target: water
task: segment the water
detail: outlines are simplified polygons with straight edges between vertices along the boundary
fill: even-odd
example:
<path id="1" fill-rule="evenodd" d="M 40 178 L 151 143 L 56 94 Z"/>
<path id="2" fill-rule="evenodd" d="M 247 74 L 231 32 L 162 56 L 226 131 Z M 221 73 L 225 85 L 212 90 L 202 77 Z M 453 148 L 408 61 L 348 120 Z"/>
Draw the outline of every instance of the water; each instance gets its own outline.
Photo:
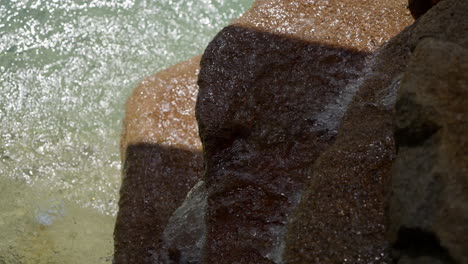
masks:
<path id="1" fill-rule="evenodd" d="M 0 263 L 10 263 L 10 258 L 22 260 L 14 263 L 96 263 L 110 261 L 114 216 L 117 210 L 118 192 L 120 185 L 120 161 L 118 145 L 125 101 L 137 83 L 146 77 L 175 63 L 201 53 L 209 41 L 224 25 L 244 12 L 251 4 L 253 0 L 160 0 L 156 1 L 132 0 L 0 0 L 0 151 L 0 234 Z M 31 243 L 43 246 L 34 252 Z M 64 240 L 67 235 L 74 238 Z M 81 232 L 84 227 L 89 233 Z M 91 254 L 88 249 L 99 253 Z"/>

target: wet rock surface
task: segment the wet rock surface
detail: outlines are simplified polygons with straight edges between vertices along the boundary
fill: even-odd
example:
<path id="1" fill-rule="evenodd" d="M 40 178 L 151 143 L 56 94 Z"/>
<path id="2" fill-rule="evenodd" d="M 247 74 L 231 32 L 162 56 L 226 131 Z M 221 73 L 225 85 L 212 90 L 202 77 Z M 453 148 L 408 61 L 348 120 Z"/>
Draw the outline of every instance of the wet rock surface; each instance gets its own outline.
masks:
<path id="1" fill-rule="evenodd" d="M 425 38 L 416 47 L 402 81 L 396 106 L 395 138 L 399 151 L 394 165 L 389 217 L 389 228 L 391 237 L 399 254 L 408 257 L 430 257 L 442 263 L 468 263 L 468 126 L 468 109 L 466 102 L 468 95 L 468 45 L 461 46 L 454 43 L 432 38 Z M 459 35 L 468 36 L 466 31 Z"/>
<path id="2" fill-rule="evenodd" d="M 367 70 L 363 72 L 356 93 L 346 110 L 343 120 L 337 128 L 337 139 L 315 162 L 310 180 L 299 204 L 289 222 L 284 255 L 285 263 L 384 263 L 389 261 L 389 245 L 385 237 L 385 193 L 390 177 L 390 172 L 394 151 L 392 123 L 392 107 L 394 99 L 394 93 L 410 53 L 409 48 L 402 45 L 408 37 L 408 31 L 404 31 L 375 54 L 370 60 Z"/>
<path id="3" fill-rule="evenodd" d="M 205 179 L 208 192 L 208 205 L 206 219 L 207 228 L 205 252 L 205 263 L 219 263 L 220 258 L 229 263 L 281 263 L 282 237 L 289 213 L 298 201 L 303 184 L 311 175 L 313 161 L 334 140 L 335 131 L 329 128 L 317 116 L 343 92 L 346 86 L 355 80 L 363 68 L 366 53 L 351 50 L 341 49 L 284 37 L 234 26 L 223 29 L 209 46 L 202 59 L 199 80 L 200 89 L 196 112 L 203 144 L 206 169 Z"/>
<path id="4" fill-rule="evenodd" d="M 467 263 L 467 151 L 466 66 L 468 7 L 465 0 L 445 0 L 432 7 L 411 26 L 402 30 L 411 20 L 405 9 L 406 1 L 294 1 L 258 0 L 243 17 L 221 31 L 208 47 L 202 59 L 198 82 L 200 90 L 196 108 L 206 172 L 200 182 L 203 167 L 194 114 L 198 57 L 166 71 L 140 86 L 129 101 L 122 144 L 126 164 L 116 231 L 116 263 L 461 263 Z M 388 40 L 382 48 L 375 49 Z"/>
<path id="5" fill-rule="evenodd" d="M 164 243 L 163 232 L 172 214 L 181 205 L 189 191 L 201 177 L 203 169 L 203 161 L 200 142 L 194 112 L 197 89 L 196 81 L 197 79 L 199 56 L 188 61 L 178 64 L 147 79 L 138 86 L 127 103 L 121 143 L 121 151 L 124 164 L 122 186 L 120 192 L 119 210 L 114 234 L 115 246 L 114 263 L 158 263 Z"/>
<path id="6" fill-rule="evenodd" d="M 172 214 L 182 203 L 188 192 L 202 174 L 202 153 L 180 149 L 142 143 L 127 147 L 124 169 L 124 176 L 120 193 L 119 208 L 114 236 L 115 240 L 115 253 L 114 258 L 116 263 L 151 263 L 159 259 L 160 250 L 163 246 L 162 234 Z"/>
<path id="7" fill-rule="evenodd" d="M 354 118 L 359 121 L 361 129 L 349 137 L 342 136 L 344 142 L 362 136 L 374 135 L 374 137 L 350 142 L 349 152 L 357 151 L 361 143 L 375 144 L 369 150 L 363 147 L 353 159 L 344 159 L 343 155 L 330 152 L 331 158 L 325 166 L 340 166 L 348 161 L 359 167 L 359 161 L 366 163 L 360 169 L 369 171 L 367 180 L 351 180 L 362 194 L 351 208 L 362 210 L 355 213 L 343 206 L 349 216 L 339 221 L 335 213 L 320 214 L 306 205 L 303 211 L 308 216 L 292 224 L 297 227 L 285 241 L 287 219 L 300 199 L 304 184 L 314 177 L 314 160 L 334 142 L 341 119 L 364 74 L 366 51 L 372 50 L 372 37 L 388 38 L 385 32 L 381 37 L 376 31 L 366 32 L 365 18 L 376 8 L 375 4 L 365 7 L 364 3 L 352 7 L 347 3 L 330 2 L 326 5 L 314 2 L 304 3 L 258 1 L 251 10 L 232 26 L 222 30 L 207 49 L 202 59 L 199 81 L 200 91 L 197 107 L 197 116 L 204 148 L 206 171 L 205 180 L 208 188 L 207 235 L 204 255 L 206 263 L 218 263 L 220 258 L 229 263 L 287 263 L 295 261 L 306 263 L 331 263 L 345 260 L 347 255 L 342 249 L 346 246 L 350 262 L 381 259 L 383 250 L 388 248 L 384 238 L 384 196 L 382 192 L 384 182 L 388 180 L 389 161 L 392 151 L 391 128 L 391 111 L 372 106 L 372 102 L 356 111 Z M 324 177 L 323 185 L 311 186 L 310 193 L 316 193 L 324 187 L 323 196 L 305 197 L 325 207 L 337 205 L 330 195 L 340 188 L 345 192 L 346 181 L 339 182 L 337 177 Z M 348 17 L 353 20 L 356 31 L 362 30 L 360 37 L 345 42 L 344 32 L 330 26 L 330 22 Z M 309 27 L 306 21 L 317 16 L 320 12 L 322 21 Z M 299 227 L 311 225 L 320 232 L 310 232 Z M 339 234 L 344 228 L 363 235 Z M 393 24 L 395 32 L 402 29 L 403 22 Z M 383 166 L 387 168 L 378 175 L 371 174 Z M 359 218 L 351 229 L 349 218 Z M 404 20 L 407 15 L 402 12 L 388 17 L 400 16 Z M 283 250 L 291 250 L 283 261 Z M 391 85 L 392 75 L 383 79 Z M 330 222 L 329 229 L 319 224 Z M 365 202 L 370 209 L 360 209 Z M 349 195 L 342 195 L 343 200 L 350 199 Z M 342 165 L 344 170 L 349 170 L 351 166 Z M 360 247 L 367 255 L 355 250 Z M 313 212 L 318 218 L 309 218 Z M 307 237 L 307 241 L 301 240 L 301 235 Z M 295 256 L 306 256 L 301 260 Z M 404 67 L 399 64 L 390 67 Z M 384 90 L 379 96 L 386 96 Z M 380 24 L 373 28 L 378 31 Z"/>
<path id="8" fill-rule="evenodd" d="M 256 0 L 253 5 L 235 24 L 239 26 L 312 42 L 320 42 L 321 44 L 356 49 L 363 51 L 373 51 L 398 33 L 406 26 L 414 22 L 407 8 L 407 0 L 390 1 L 380 0 L 329 0 L 325 1 L 315 0 L 304 1 L 284 0 Z"/>
<path id="9" fill-rule="evenodd" d="M 393 118 L 393 107 L 396 93 L 415 45 L 422 39 L 430 35 L 439 38 L 444 38 L 461 43 L 466 43 L 466 20 L 460 21 L 468 13 L 462 1 L 450 1 L 446 3 L 441 3 L 421 18 L 418 22 L 390 40 L 388 44 L 377 52 L 368 75 L 363 77 L 362 85 L 348 108 L 334 144 L 319 157 L 314 166 L 314 172 L 309 185 L 288 226 L 288 233 L 286 241 L 285 263 L 340 263 L 344 261 L 351 263 L 382 263 L 390 261 L 390 247 L 384 236 L 384 231 L 388 222 L 394 222 L 394 219 L 386 219 L 384 212 L 387 202 L 385 194 L 394 191 L 390 186 L 392 164 L 394 159 Z M 430 134 L 438 127 L 430 123 L 419 125 L 415 136 Z M 409 199 L 405 199 L 408 205 L 415 201 Z M 426 63 L 427 67 L 432 67 L 432 63 Z M 416 123 L 422 121 L 415 117 Z M 433 198 L 435 193 L 428 196 Z"/>

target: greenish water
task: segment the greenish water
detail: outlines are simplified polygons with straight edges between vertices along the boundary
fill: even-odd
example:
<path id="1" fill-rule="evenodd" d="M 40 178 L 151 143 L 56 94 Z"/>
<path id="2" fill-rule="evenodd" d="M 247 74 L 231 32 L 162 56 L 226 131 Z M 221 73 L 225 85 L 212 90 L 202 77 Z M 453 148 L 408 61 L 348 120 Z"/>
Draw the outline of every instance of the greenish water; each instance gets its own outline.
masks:
<path id="1" fill-rule="evenodd" d="M 251 5 L 252 0 L 60 0 L 0 0 L 0 235 L 0 263 L 110 263 L 112 251 L 112 231 L 116 212 L 120 182 L 120 161 L 118 146 L 125 101 L 137 83 L 145 77 L 173 64 L 201 53 L 211 38 L 231 20 L 244 12 Z"/>

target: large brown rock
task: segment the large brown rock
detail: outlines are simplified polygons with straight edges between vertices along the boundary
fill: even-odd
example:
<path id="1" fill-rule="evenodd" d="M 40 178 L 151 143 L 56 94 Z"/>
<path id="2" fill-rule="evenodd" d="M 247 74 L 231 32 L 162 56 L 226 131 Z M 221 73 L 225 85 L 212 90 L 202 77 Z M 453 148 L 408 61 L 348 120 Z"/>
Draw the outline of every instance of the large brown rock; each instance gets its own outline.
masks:
<path id="1" fill-rule="evenodd" d="M 207 231 L 204 252 L 204 263 L 268 263 L 282 263 L 288 217 L 300 199 L 304 184 L 314 176 L 314 160 L 335 141 L 337 126 L 360 81 L 368 52 L 401 30 L 410 20 L 404 2 L 372 1 L 310 1 L 306 2 L 286 1 L 258 1 L 242 18 L 220 32 L 207 49 L 202 59 L 199 80 L 200 92 L 197 105 L 197 117 L 203 144 L 206 169 L 205 180 L 208 193 L 208 204 L 206 217 Z M 363 221 L 354 225 L 365 231 L 372 225 L 376 226 L 372 232 L 378 234 L 368 239 L 365 244 L 376 245 L 370 256 L 380 255 L 384 241 L 383 215 L 384 211 L 382 190 L 386 176 L 369 179 L 369 184 L 357 187 L 370 194 L 358 198 L 368 203 L 373 212 L 360 215 Z M 383 114 L 369 106 L 359 111 L 361 126 L 372 125 L 383 116 L 387 131 L 391 130 L 388 111 Z M 336 226 L 321 233 L 335 238 L 348 222 L 329 218 Z M 325 236 L 318 238 L 304 232 L 324 251 L 329 251 Z M 392 144 L 385 137 L 383 141 L 370 140 L 375 143 L 372 154 Z M 352 250 L 357 248 L 359 236 L 352 236 L 345 244 Z M 334 260 L 345 260 L 346 253 L 336 246 Z M 328 257 L 312 253 L 308 257 L 316 256 L 318 263 L 332 263 Z M 377 125 L 375 129 L 363 133 L 355 132 L 356 136 L 376 132 L 375 138 L 382 138 Z M 374 169 L 389 163 L 376 159 Z M 351 161 L 358 162 L 370 158 L 363 153 L 363 157 Z M 334 188 L 327 187 L 326 193 L 330 194 Z M 342 161 L 334 159 L 333 167 Z M 322 205 L 326 206 L 330 200 L 324 199 Z M 342 184 L 330 180 L 329 184 Z M 315 228 L 321 228 L 316 221 Z M 385 158 L 389 155 L 378 153 Z M 297 249 L 308 247 L 299 245 Z M 300 250 L 296 254 L 306 254 Z"/>
<path id="2" fill-rule="evenodd" d="M 468 104 L 468 43 L 464 42 L 464 47 L 448 41 L 425 37 L 417 46 L 402 80 L 396 107 L 395 137 L 399 151 L 394 165 L 389 216 L 389 230 L 390 238 L 402 259 L 428 257 L 427 263 L 468 263 Z M 461 37 L 468 37 L 468 30 L 458 32 Z"/>
<path id="3" fill-rule="evenodd" d="M 356 85 L 358 90 L 348 107 L 341 111 L 346 111 L 343 121 L 339 124 L 336 141 L 319 157 L 313 166 L 306 190 L 289 223 L 284 256 L 285 263 L 301 263 L 305 264 L 316 263 L 385 263 L 389 261 L 389 250 L 390 246 L 385 237 L 385 227 L 386 188 L 389 182 L 391 165 L 394 154 L 392 111 L 394 97 L 399 81 L 399 76 L 403 71 L 410 52 L 410 48 L 405 46 L 410 32 L 406 30 L 393 39 L 370 59 L 369 67 Z"/>
<path id="4" fill-rule="evenodd" d="M 239 26 L 270 33 L 311 42 L 318 42 L 324 45 L 358 49 L 362 51 L 373 51 L 398 33 L 406 26 L 414 21 L 407 9 L 407 0 L 390 1 L 380 0 L 329 0 L 325 1 L 315 0 L 305 1 L 283 0 L 256 0 L 251 8 L 238 20 L 234 24 Z"/>
<path id="5" fill-rule="evenodd" d="M 188 61 L 178 64 L 143 81 L 134 91 L 127 103 L 121 143 L 121 151 L 124 164 L 122 186 L 120 192 L 119 210 L 114 234 L 115 242 L 114 262 L 123 264 L 154 263 L 160 263 L 160 251 L 164 244 L 163 232 L 172 214 L 181 204 L 189 191 L 202 175 L 203 162 L 197 126 L 194 115 L 195 102 L 198 88 L 196 84 L 199 65 L 199 56 Z"/>
<path id="6" fill-rule="evenodd" d="M 376 56 L 369 72 L 363 79 L 358 91 L 347 111 L 338 133 L 335 143 L 316 161 L 310 183 L 300 203 L 291 219 L 286 242 L 285 259 L 287 263 L 381 263 L 389 261 L 389 243 L 385 241 L 384 232 L 387 222 L 384 212 L 386 204 L 385 195 L 389 190 L 392 163 L 394 158 L 393 125 L 393 106 L 396 92 L 399 87 L 402 75 L 407 66 L 412 50 L 423 37 L 432 36 L 466 43 L 466 13 L 467 6 L 461 1 L 447 1 L 436 6 L 417 22 L 394 38 L 380 50 L 376 52 Z M 393 242 L 397 241 L 398 234 L 393 233 L 395 236 Z M 390 223 L 396 221 L 390 218 Z M 404 241 L 405 237 L 398 238 Z"/>
<path id="7" fill-rule="evenodd" d="M 349 49 L 329 47 L 234 26 L 224 29 L 209 46 L 202 59 L 199 81 L 200 91 L 197 106 L 197 114 L 204 151 L 206 170 L 205 179 L 208 192 L 208 205 L 206 218 L 207 230 L 204 263 L 219 263 L 220 258 L 229 263 L 280 263 L 281 241 L 289 212 L 297 203 L 303 184 L 310 176 L 313 162 L 318 156 L 334 139 L 335 131 L 322 122 L 318 115 L 342 93 L 347 85 L 356 79 L 363 66 L 366 54 Z"/>
<path id="8" fill-rule="evenodd" d="M 424 95 L 408 118 L 401 116 L 417 131 L 409 133 L 410 139 L 436 135 L 437 141 L 420 153 L 422 162 L 399 134 L 402 130 L 397 130 L 398 147 L 410 149 L 399 151 L 395 171 L 399 171 L 392 184 L 391 205 L 387 219 L 384 213 L 395 152 L 393 136 L 393 107 L 399 83 L 411 83 L 408 72 L 420 77 L 433 73 L 429 67 L 444 55 L 454 61 L 468 43 L 466 0 L 446 0 L 435 6 L 371 57 L 368 54 L 411 22 L 403 1 L 302 1 L 258 0 L 244 16 L 219 33 L 207 49 L 201 62 L 200 87 L 197 115 L 204 147 L 206 175 L 182 201 L 201 174 L 200 146 L 193 117 L 194 97 L 196 90 L 197 59 L 179 65 L 158 75 L 138 88 L 128 103 L 122 149 L 126 158 L 119 213 L 116 229 L 116 263 L 388 263 L 391 242 L 397 263 L 465 263 L 466 186 L 466 160 L 463 122 L 457 119 L 439 117 L 454 114 L 462 103 L 440 105 L 430 100 L 453 98 L 451 93 Z M 445 40 L 437 44 L 455 51 L 444 53 L 438 48 L 434 58 L 409 65 L 426 65 L 422 73 L 410 69 L 404 75 L 412 50 L 421 51 L 420 40 L 429 37 Z M 431 171 L 421 178 L 413 166 L 419 162 L 432 165 L 446 175 L 438 178 Z M 428 84 L 436 83 L 439 77 L 455 76 L 442 65 Z M 429 123 L 418 117 L 436 115 Z M 415 163 L 404 163 L 408 154 Z M 427 187 L 427 180 L 441 184 Z M 424 252 L 433 251 L 437 254 L 421 254 L 421 244 Z M 461 62 L 454 69 L 465 69 Z M 383 237 L 388 223 L 388 238 Z M 452 174 L 450 166 L 458 168 Z"/>

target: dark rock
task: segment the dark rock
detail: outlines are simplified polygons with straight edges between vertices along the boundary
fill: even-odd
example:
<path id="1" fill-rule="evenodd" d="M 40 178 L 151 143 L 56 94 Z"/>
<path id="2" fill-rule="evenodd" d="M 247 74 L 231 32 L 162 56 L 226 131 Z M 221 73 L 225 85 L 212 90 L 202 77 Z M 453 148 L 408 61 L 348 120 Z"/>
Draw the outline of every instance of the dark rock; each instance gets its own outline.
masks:
<path id="1" fill-rule="evenodd" d="M 201 175 L 202 171 L 202 157 L 200 153 L 180 149 L 142 143 L 128 146 L 126 153 L 122 185 L 120 192 L 119 209 L 114 235 L 115 241 L 115 252 L 114 259 L 115 263 L 151 263 L 158 259 L 163 240 L 162 234 L 172 213 L 180 206 L 187 193 Z"/>
<path id="2" fill-rule="evenodd" d="M 172 215 L 164 231 L 163 238 L 163 249 L 160 254 L 162 259 L 159 263 L 185 263 L 192 264 L 201 263 L 202 255 L 202 250 L 204 246 L 206 233 L 205 218 L 207 203 L 207 192 L 203 181 L 199 181 L 192 189 L 187 196 L 183 203 Z"/>
<path id="3" fill-rule="evenodd" d="M 196 112 L 203 144 L 206 169 L 205 179 L 208 192 L 207 230 L 205 252 L 205 263 L 218 263 L 221 258 L 227 263 L 279 263 L 281 259 L 282 238 L 289 213 L 299 199 L 303 183 L 311 176 L 313 160 L 334 140 L 335 130 L 324 123 L 320 116 L 330 104 L 334 103 L 339 94 L 345 92 L 345 87 L 356 79 L 362 69 L 366 54 L 355 51 L 325 46 L 234 26 L 229 26 L 219 33 L 207 49 L 202 59 L 199 80 L 200 89 Z"/>
<path id="4" fill-rule="evenodd" d="M 442 0 L 409 0 L 408 3 L 408 7 L 413 17 L 416 19 L 423 15 L 431 8 L 439 2 Z"/>
<path id="5" fill-rule="evenodd" d="M 444 1 L 435 7 L 413 25 L 391 40 L 381 50 L 377 51 L 373 62 L 347 111 L 339 129 L 336 141 L 317 160 L 313 168 L 314 173 L 300 203 L 291 218 L 286 239 L 285 259 L 287 263 L 341 263 L 346 261 L 350 263 L 383 263 L 389 261 L 389 246 L 384 236 L 386 224 L 384 212 L 394 154 L 393 139 L 393 107 L 396 93 L 413 49 L 420 39 L 431 36 L 453 40 L 466 44 L 466 35 L 462 34 L 467 28 L 466 12 L 467 6 L 463 1 Z M 440 124 L 408 114 L 401 118 L 405 122 L 416 121 L 417 125 L 410 128 L 402 126 L 396 130 L 396 137 L 402 145 L 416 144 L 415 138 L 422 140 L 437 132 Z"/>
<path id="6" fill-rule="evenodd" d="M 145 80 L 137 87 L 127 103 L 121 143 L 121 151 L 124 164 L 122 184 L 120 194 L 119 208 L 114 235 L 115 245 L 114 263 L 119 264 L 163 263 L 158 260 L 167 255 L 164 249 L 168 243 L 173 250 L 172 240 L 168 241 L 164 238 L 163 233 L 173 213 L 183 202 L 188 192 L 202 176 L 203 162 L 194 111 L 198 85 L 196 85 L 199 57 L 195 57 L 189 61 L 178 64 Z"/>
<path id="7" fill-rule="evenodd" d="M 409 55 L 409 49 L 402 45 L 408 37 L 408 31 L 404 31 L 375 55 L 359 85 L 358 91 L 348 108 L 339 129 L 337 138 L 333 145 L 324 152 L 314 164 L 313 173 L 301 201 L 290 220 L 284 256 L 286 263 L 384 263 L 389 261 L 389 246 L 385 236 L 385 193 L 389 179 L 394 150 L 392 119 L 393 97 L 399 83 L 399 78 Z"/>
<path id="8" fill-rule="evenodd" d="M 389 215 L 389 235 L 400 255 L 415 257 L 432 257 L 443 263 L 468 263 L 468 107 L 467 102 L 468 90 L 468 44 L 463 47 L 454 43 L 425 37 L 417 46 L 403 78 L 398 98 L 395 127 L 396 132 L 407 131 L 396 137 L 399 151 L 394 165 Z M 468 36 L 468 30 L 459 32 L 460 39 Z"/>
<path id="9" fill-rule="evenodd" d="M 259 0 L 242 18 L 220 32 L 207 49 L 201 62 L 200 93 L 197 105 L 197 117 L 203 142 L 206 171 L 203 181 L 186 197 L 187 193 L 201 176 L 202 164 L 193 113 L 197 59 L 182 64 L 144 82 L 128 102 L 121 151 L 126 154 L 122 194 L 116 228 L 115 263 L 390 263 L 390 250 L 396 263 L 466 263 L 467 182 L 466 155 L 466 108 L 461 102 L 466 99 L 466 68 L 464 48 L 468 45 L 467 0 L 446 0 L 436 5 L 377 52 L 368 64 L 364 58 L 410 21 L 397 1 L 315 1 Z M 395 98 L 401 82 L 404 93 L 397 101 L 396 129 L 393 123 Z M 397 147 L 398 153 L 390 190 L 391 169 Z M 390 207 L 385 218 L 386 195 L 390 192 Z M 195 221 L 184 226 L 184 216 Z M 412 51 L 416 52 L 405 74 Z M 388 238 L 383 237 L 388 224 Z"/>
<path id="10" fill-rule="evenodd" d="M 282 263 L 282 253 L 285 246 L 284 238 L 288 217 L 300 198 L 304 183 L 313 177 L 315 159 L 333 143 L 341 118 L 359 83 L 358 77 L 363 74 L 364 58 L 367 54 L 358 51 L 368 51 L 389 38 L 392 31 L 399 32 L 405 23 L 391 17 L 404 18 L 404 13 L 387 12 L 387 2 L 370 3 L 333 1 L 324 5 L 318 2 L 259 1 L 235 25 L 224 29 L 207 48 L 202 60 L 199 80 L 200 92 L 197 107 L 197 116 L 204 148 L 206 171 L 205 179 L 208 192 L 207 233 L 204 256 L 205 263 L 219 263 L 220 258 L 226 263 Z M 384 229 L 379 223 L 384 222 L 382 200 L 383 196 L 380 192 L 377 211 L 363 216 L 367 221 L 375 225 L 379 235 L 368 239 L 367 244 L 377 244 L 377 253 L 381 253 Z M 355 119 L 362 118 L 362 125 L 382 117 L 381 110 L 370 105 L 357 112 Z M 366 21 L 374 16 L 377 23 L 383 15 L 375 13 L 378 8 L 390 19 L 369 27 Z M 374 192 L 381 190 L 383 176 L 376 176 L 376 180 L 367 184 L 366 188 L 378 187 Z M 346 222 L 336 220 L 336 227 L 327 230 L 323 234 L 334 236 Z M 372 153 L 377 152 L 392 142 L 384 138 L 384 142 L 377 142 Z M 382 122 L 388 127 L 387 131 L 391 136 L 391 117 L 388 110 Z M 349 38 L 345 32 L 359 32 L 359 38 Z M 334 22 L 347 19 L 354 22 L 349 24 Z M 376 161 L 373 170 L 378 169 L 383 161 Z M 381 137 L 377 127 L 367 133 L 377 132 L 376 137 Z M 312 234 L 303 233 L 309 241 L 314 239 Z M 400 58 L 388 56 L 389 63 Z M 351 244 L 360 237 L 350 239 L 346 244 Z M 362 223 L 362 228 L 368 228 L 370 224 Z M 342 160 L 336 159 L 333 167 Z M 312 252 L 307 258 L 318 255 Z M 380 93 L 384 100 L 388 95 Z M 307 19 L 317 21 L 309 24 Z M 372 220 L 377 213 L 380 218 Z M 354 30 L 345 30 L 351 25 Z M 390 83 L 394 80 L 384 77 Z M 328 199 L 322 205 L 327 206 Z"/>

